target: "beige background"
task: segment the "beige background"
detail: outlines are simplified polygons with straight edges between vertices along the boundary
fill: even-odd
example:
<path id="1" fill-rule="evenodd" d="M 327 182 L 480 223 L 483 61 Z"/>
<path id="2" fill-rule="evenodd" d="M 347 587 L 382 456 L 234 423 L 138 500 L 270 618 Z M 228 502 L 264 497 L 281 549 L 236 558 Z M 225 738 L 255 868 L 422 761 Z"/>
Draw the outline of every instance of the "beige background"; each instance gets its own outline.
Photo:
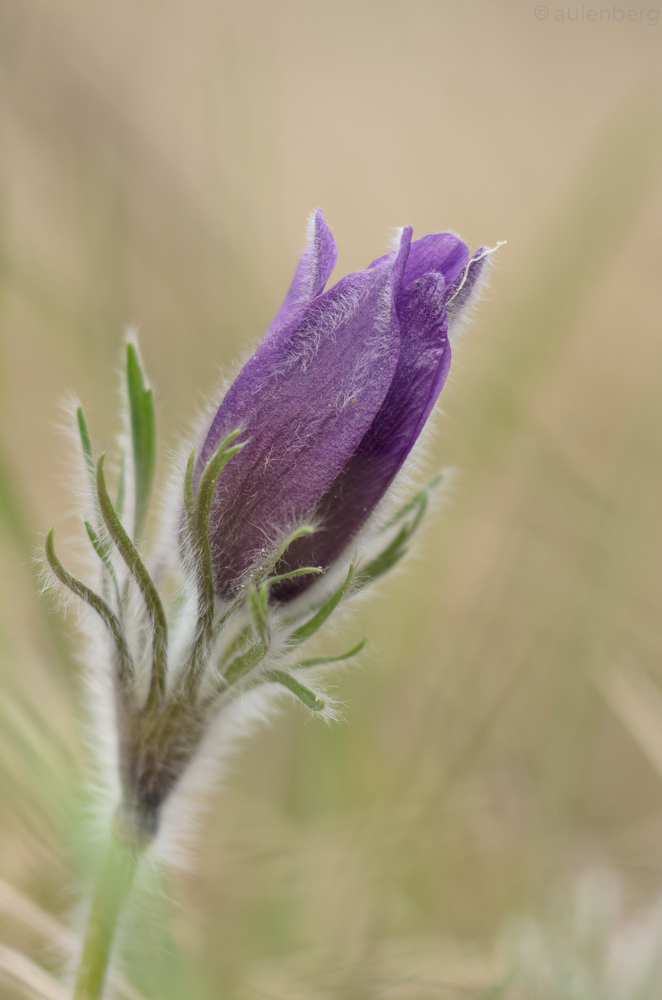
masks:
<path id="1" fill-rule="evenodd" d="M 193 996 L 193 967 L 202 997 L 453 997 L 438 984 L 489 981 L 493 953 L 513 913 L 540 907 L 549 890 L 597 867 L 615 871 L 632 906 L 657 895 L 662 877 L 661 457 L 660 226 L 662 219 L 660 73 L 662 24 L 576 22 L 535 19 L 533 3 L 486 0 L 242 0 L 5 1 L 0 12 L 1 530 L 0 620 L 6 685 L 0 874 L 60 914 L 68 913 L 85 860 L 76 793 L 80 765 L 60 763 L 45 731 L 83 761 L 74 667 L 58 665 L 59 624 L 38 600 L 29 556 L 49 523 L 76 534 L 61 403 L 72 392 L 83 400 L 96 445 L 112 446 L 120 346 L 126 324 L 138 323 L 145 361 L 157 392 L 163 460 L 219 380 L 257 341 L 287 290 L 311 208 L 322 206 L 340 248 L 337 278 L 377 257 L 395 226 L 412 223 L 417 234 L 450 228 L 474 246 L 503 241 L 487 292 L 454 363 L 430 451 L 430 466 L 454 464 L 460 472 L 444 511 L 429 525 L 416 558 L 362 607 L 329 646 L 371 636 L 361 668 L 336 679 L 346 721 L 328 729 L 288 703 L 274 725 L 256 734 L 209 805 L 189 872 L 171 883 L 172 968 L 156 932 L 133 941 L 135 975 L 161 982 L 159 996 Z M 9 725 L 18 719 L 42 740 L 34 760 Z"/>

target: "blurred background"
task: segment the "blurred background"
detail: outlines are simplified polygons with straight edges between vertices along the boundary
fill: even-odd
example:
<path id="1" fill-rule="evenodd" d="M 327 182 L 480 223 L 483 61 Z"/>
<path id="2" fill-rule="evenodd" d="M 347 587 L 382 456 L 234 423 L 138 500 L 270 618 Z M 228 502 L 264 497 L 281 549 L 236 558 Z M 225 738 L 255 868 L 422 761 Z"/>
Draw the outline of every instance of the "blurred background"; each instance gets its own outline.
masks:
<path id="1" fill-rule="evenodd" d="M 0 887 L 0 966 L 21 950 L 57 977 L 67 963 L 60 923 L 69 926 L 96 859 L 85 789 L 92 773 L 74 617 L 63 622 L 40 592 L 33 556 L 49 524 L 75 537 L 75 507 L 61 401 L 79 395 L 97 448 L 111 446 L 117 429 L 118 369 L 125 326 L 136 323 L 158 406 L 162 466 L 218 382 L 254 345 L 280 304 L 303 246 L 307 214 L 320 205 L 339 244 L 338 278 L 380 255 L 394 226 L 412 223 L 416 234 L 451 228 L 473 247 L 503 240 L 487 290 L 456 356 L 429 449 L 428 469 L 452 465 L 459 471 L 443 511 L 429 524 L 417 554 L 353 615 L 344 632 L 348 643 L 371 637 L 360 668 L 337 674 L 345 720 L 327 727 L 287 700 L 274 723 L 253 733 L 205 809 L 186 867 L 137 892 L 122 946 L 124 974 L 148 997 L 249 1000 L 612 997 L 612 963 L 633 920 L 651 946 L 638 966 L 650 990 L 616 995 L 660 998 L 662 858 L 662 393 L 661 292 L 662 152 L 661 25 L 653 7 L 603 9 L 545 7 L 521 0 L 96 0 L 5 0 L 0 8 Z M 0 996 L 48 995 L 27 993 L 6 974 Z"/>

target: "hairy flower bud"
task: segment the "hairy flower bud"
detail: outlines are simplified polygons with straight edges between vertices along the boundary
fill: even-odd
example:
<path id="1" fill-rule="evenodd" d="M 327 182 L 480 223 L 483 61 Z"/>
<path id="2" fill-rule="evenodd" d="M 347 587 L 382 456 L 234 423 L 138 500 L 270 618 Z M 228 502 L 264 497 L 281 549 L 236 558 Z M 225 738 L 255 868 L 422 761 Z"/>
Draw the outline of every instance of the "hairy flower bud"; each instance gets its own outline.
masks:
<path id="1" fill-rule="evenodd" d="M 319 210 L 312 218 L 308 242 L 287 297 L 259 347 L 240 372 L 215 415 L 197 462 L 198 477 L 221 438 L 237 427 L 246 446 L 217 485 L 209 525 L 215 591 L 227 601 L 236 596 L 246 578 L 276 536 L 313 517 L 320 529 L 291 545 L 278 571 L 309 565 L 327 568 L 342 552 L 370 516 L 399 471 L 417 439 L 443 387 L 450 365 L 449 321 L 454 324 L 470 298 L 486 259 L 483 248 L 470 257 L 466 245 L 451 233 L 430 234 L 412 243 L 412 227 L 403 228 L 397 249 L 373 262 L 368 269 L 350 274 L 324 293 L 337 256 L 335 241 Z M 273 588 L 272 598 L 284 602 L 304 590 L 315 578 L 311 575 L 290 579 Z"/>
<path id="2" fill-rule="evenodd" d="M 158 559 L 144 539 L 154 521 L 149 502 L 156 491 L 156 425 L 152 394 L 134 342 L 126 343 L 125 435 L 117 474 L 106 480 L 105 451 L 96 458 L 81 406 L 76 414 L 89 501 L 81 519 L 95 557 L 97 588 L 71 575 L 56 554 L 53 528 L 47 535 L 44 554 L 60 588 L 85 603 L 106 631 L 100 636 L 90 620 L 90 668 L 112 682 L 114 698 L 101 698 L 100 713 L 113 716 L 120 787 L 109 853 L 98 882 L 77 977 L 76 997 L 101 996 L 116 920 L 142 854 L 159 834 L 165 805 L 205 753 L 216 725 L 233 725 L 277 692 L 287 692 L 317 716 L 334 718 L 334 703 L 315 678 L 320 668 L 357 657 L 366 639 L 337 654 L 308 657 L 303 649 L 341 605 L 399 563 L 424 516 L 430 492 L 442 480 L 440 475 L 404 503 L 380 530 L 381 548 L 359 564 L 349 559 L 341 578 L 311 603 L 279 608 L 304 590 L 341 556 L 380 502 L 416 442 L 447 377 L 451 359 L 449 335 L 473 292 L 488 250 L 470 256 L 464 243 L 450 233 L 432 234 L 412 243 L 412 228 L 402 229 L 397 249 L 323 291 L 337 260 L 335 242 L 319 211 L 311 219 L 310 236 L 287 297 L 261 343 L 229 389 L 212 422 L 199 455 L 191 449 L 184 469 L 179 469 L 177 506 L 166 511 Z"/>

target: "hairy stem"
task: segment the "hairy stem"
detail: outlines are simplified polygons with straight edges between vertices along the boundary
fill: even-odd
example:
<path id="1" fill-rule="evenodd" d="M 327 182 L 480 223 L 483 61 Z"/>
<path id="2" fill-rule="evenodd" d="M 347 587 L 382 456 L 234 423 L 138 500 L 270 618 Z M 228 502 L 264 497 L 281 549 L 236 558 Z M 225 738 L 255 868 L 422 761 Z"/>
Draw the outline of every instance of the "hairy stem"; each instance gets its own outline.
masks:
<path id="1" fill-rule="evenodd" d="M 118 830 L 113 830 L 106 858 L 98 877 L 87 925 L 74 989 L 73 1000 L 98 1000 L 102 995 L 114 937 L 121 911 L 131 888 L 137 867 L 146 844 L 139 842 L 128 842 Z"/>

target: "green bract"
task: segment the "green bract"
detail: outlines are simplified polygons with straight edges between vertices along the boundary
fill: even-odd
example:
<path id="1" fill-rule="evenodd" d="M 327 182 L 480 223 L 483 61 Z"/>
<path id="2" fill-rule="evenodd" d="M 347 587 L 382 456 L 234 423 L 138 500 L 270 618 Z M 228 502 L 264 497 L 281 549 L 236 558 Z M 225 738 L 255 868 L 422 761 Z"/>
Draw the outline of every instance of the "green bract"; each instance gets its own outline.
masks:
<path id="1" fill-rule="evenodd" d="M 276 572 L 293 544 L 316 532 L 312 524 L 297 524 L 270 547 L 248 577 L 237 582 L 235 598 L 227 602 L 215 597 L 209 524 L 217 483 L 246 442 L 235 444 L 239 429 L 227 433 L 196 476 L 196 453 L 191 451 L 178 488 L 181 499 L 179 523 L 170 542 L 171 566 L 158 563 L 151 569 L 145 542 L 156 462 L 156 439 L 152 391 L 146 384 L 135 345 L 128 344 L 126 356 L 126 388 L 130 450 L 122 454 L 115 503 L 106 484 L 105 453 L 95 458 L 83 410 L 78 407 L 77 420 L 85 469 L 94 505 L 84 525 L 102 576 L 98 592 L 68 573 L 55 554 L 52 528 L 45 543 L 48 562 L 58 580 L 97 613 L 109 636 L 108 656 L 114 682 L 122 795 L 117 817 L 124 834 L 137 843 L 148 843 L 158 830 L 162 806 L 198 752 L 203 737 L 217 714 L 240 694 L 262 685 L 276 685 L 290 692 L 315 714 L 328 711 L 328 699 L 302 682 L 299 673 L 354 657 L 364 648 L 365 640 L 340 655 L 300 658 L 300 647 L 316 634 L 340 605 L 393 567 L 401 559 L 425 511 L 430 486 L 413 497 L 380 531 L 387 539 L 381 551 L 362 564 L 349 563 L 343 579 L 330 590 L 322 584 L 286 608 L 271 599 L 271 589 L 297 577 L 314 578 L 323 574 L 321 567 L 299 566 L 286 572 Z M 172 659 L 170 633 L 177 634 L 177 660 Z M 133 492 L 133 507 L 127 512 L 124 498 Z"/>

